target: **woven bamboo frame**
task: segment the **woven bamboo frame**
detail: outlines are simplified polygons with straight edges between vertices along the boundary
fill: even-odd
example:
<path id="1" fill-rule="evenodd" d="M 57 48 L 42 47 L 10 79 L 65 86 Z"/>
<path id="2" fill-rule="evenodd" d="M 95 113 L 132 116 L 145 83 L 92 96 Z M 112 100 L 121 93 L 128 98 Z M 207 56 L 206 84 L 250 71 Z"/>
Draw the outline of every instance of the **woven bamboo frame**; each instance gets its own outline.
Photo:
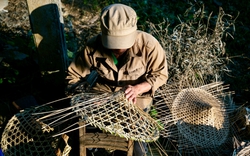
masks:
<path id="1" fill-rule="evenodd" d="M 114 135 L 116 135 L 127 139 L 146 142 L 151 142 L 157 140 L 159 137 L 159 133 L 161 126 L 152 118 L 149 115 L 134 104 L 128 101 L 124 96 L 124 92 L 120 91 L 119 92 L 113 93 L 96 94 L 92 93 L 82 93 L 74 96 L 71 100 L 71 105 L 75 106 L 74 110 L 78 115 L 82 117 L 82 121 L 83 120 L 90 124 Z"/>
<path id="2" fill-rule="evenodd" d="M 229 131 L 229 123 L 227 115 L 222 103 L 209 93 L 207 91 L 197 88 L 192 88 L 190 89 L 185 89 L 180 92 L 175 99 L 173 103 L 172 110 L 173 118 L 174 118 L 180 135 L 181 135 L 193 144 L 197 146 L 205 148 L 207 147 L 214 148 L 219 146 L 223 144 L 227 138 Z"/>
<path id="3" fill-rule="evenodd" d="M 20 156 L 35 155 L 43 155 L 50 156 L 55 155 L 55 150 L 57 142 L 56 139 L 51 137 L 51 134 L 53 134 L 54 129 L 47 128 L 42 130 L 43 124 L 44 123 L 38 122 L 33 118 L 32 113 L 43 111 L 49 111 L 48 107 L 42 107 L 38 109 L 33 108 L 29 109 L 28 109 L 16 114 L 10 119 L 5 128 L 2 134 L 1 147 L 3 151 L 5 156 L 11 156 L 16 155 Z"/>
<path id="4" fill-rule="evenodd" d="M 198 84 L 194 85 L 166 84 L 157 90 L 155 94 L 155 100 L 153 106 L 157 113 L 156 117 L 164 128 L 160 131 L 160 135 L 164 138 L 168 138 L 168 140 L 173 140 L 177 145 L 177 149 L 187 153 L 194 153 L 203 151 L 207 148 L 209 152 L 216 152 L 220 148 L 227 148 L 228 143 L 230 142 L 231 126 L 229 122 L 229 113 L 236 108 L 230 97 L 231 92 L 227 92 L 228 85 L 223 85 L 223 82 L 214 82 L 206 85 Z"/>

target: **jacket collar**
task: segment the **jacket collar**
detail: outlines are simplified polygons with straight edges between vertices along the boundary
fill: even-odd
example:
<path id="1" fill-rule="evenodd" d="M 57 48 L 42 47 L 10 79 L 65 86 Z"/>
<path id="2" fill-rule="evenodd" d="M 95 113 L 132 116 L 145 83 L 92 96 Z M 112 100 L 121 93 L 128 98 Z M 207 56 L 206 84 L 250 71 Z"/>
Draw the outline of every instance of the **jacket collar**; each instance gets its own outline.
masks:
<path id="1" fill-rule="evenodd" d="M 117 65 L 114 65 L 112 56 L 111 55 L 109 50 L 102 46 L 99 50 L 99 47 L 98 50 L 93 53 L 93 57 L 99 59 L 101 59 L 107 63 L 112 69 L 116 71 L 118 70 L 116 66 Z M 142 55 L 140 48 L 138 48 L 138 45 L 136 41 L 135 44 L 130 48 L 129 48 L 127 52 L 128 52 L 128 58 L 129 56 L 128 60 L 129 60 L 134 57 L 141 57 Z"/>
<path id="2" fill-rule="evenodd" d="M 99 58 L 106 58 L 110 60 L 112 60 L 112 57 L 109 50 L 104 48 L 103 46 L 102 49 L 102 50 L 98 52 L 96 52 L 92 55 L 94 55 L 94 57 Z M 133 47 L 137 45 L 132 46 L 131 48 L 129 48 L 127 52 L 128 52 L 130 58 L 131 57 L 141 57 L 141 50 L 140 52 L 139 48 L 137 48 Z"/>

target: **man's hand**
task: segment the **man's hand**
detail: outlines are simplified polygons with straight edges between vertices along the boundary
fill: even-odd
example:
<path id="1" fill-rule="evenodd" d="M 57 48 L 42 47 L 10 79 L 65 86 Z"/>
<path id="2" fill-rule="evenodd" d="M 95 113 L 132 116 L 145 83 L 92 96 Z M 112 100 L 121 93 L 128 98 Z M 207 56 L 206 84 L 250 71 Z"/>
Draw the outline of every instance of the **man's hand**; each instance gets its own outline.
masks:
<path id="1" fill-rule="evenodd" d="M 128 85 L 127 87 L 126 85 L 125 91 L 125 95 L 128 100 L 134 102 L 132 103 L 136 103 L 136 98 L 138 94 L 138 90 L 136 86 Z"/>
<path id="2" fill-rule="evenodd" d="M 151 85 L 147 82 L 144 82 L 133 86 L 131 85 L 126 86 L 125 89 L 125 95 L 128 100 L 134 102 L 132 103 L 136 103 L 136 97 L 140 94 L 147 92 L 151 89 Z"/>

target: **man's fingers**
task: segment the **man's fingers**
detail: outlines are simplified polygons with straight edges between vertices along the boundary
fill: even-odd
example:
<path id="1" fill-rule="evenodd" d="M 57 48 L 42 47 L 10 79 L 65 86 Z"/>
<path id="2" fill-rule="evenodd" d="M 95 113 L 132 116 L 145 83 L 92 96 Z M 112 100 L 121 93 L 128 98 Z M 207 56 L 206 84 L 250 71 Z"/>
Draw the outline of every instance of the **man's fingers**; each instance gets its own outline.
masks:
<path id="1" fill-rule="evenodd" d="M 126 98 L 129 98 L 134 95 L 134 92 L 132 87 L 130 87 L 125 90 Z"/>
<path id="2" fill-rule="evenodd" d="M 135 90 L 133 86 L 128 86 L 125 91 L 125 93 L 126 97 L 125 95 L 126 99 L 129 99 L 127 100 L 132 101 L 134 104 L 136 101 L 136 95 L 137 97 Z"/>
<path id="3" fill-rule="evenodd" d="M 130 93 L 126 94 L 126 98 L 130 101 L 132 101 L 134 104 L 136 99 L 135 93 L 134 95 L 132 92 L 128 92 Z"/>
<path id="4" fill-rule="evenodd" d="M 132 101 L 135 105 L 136 102 L 136 99 L 135 97 Z"/>

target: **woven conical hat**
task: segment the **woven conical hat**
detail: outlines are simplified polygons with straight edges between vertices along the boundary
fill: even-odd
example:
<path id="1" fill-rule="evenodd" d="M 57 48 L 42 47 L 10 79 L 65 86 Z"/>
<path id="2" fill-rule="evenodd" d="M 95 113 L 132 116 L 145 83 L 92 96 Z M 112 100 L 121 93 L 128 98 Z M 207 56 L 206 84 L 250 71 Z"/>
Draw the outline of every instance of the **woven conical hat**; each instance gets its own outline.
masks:
<path id="1" fill-rule="evenodd" d="M 250 154 L 250 144 L 246 146 L 237 153 L 237 156 L 249 156 Z"/>
<path id="2" fill-rule="evenodd" d="M 117 91 L 119 92 L 98 94 L 92 93 L 83 93 L 75 95 L 71 100 L 71 105 L 74 106 L 74 111 L 84 120 L 88 123 L 94 126 L 118 136 L 133 140 L 139 141 L 148 142 L 156 141 L 159 137 L 159 133 L 161 126 L 152 118 L 149 115 L 134 104 L 128 101 L 125 97 L 123 91 Z"/>
<path id="3" fill-rule="evenodd" d="M 53 132 L 53 129 L 43 129 L 42 131 L 42 123 L 36 122 L 37 121 L 33 118 L 32 113 L 35 113 L 41 111 L 49 111 L 48 107 L 41 107 L 38 109 L 33 108 L 27 109 L 14 115 L 8 122 L 2 134 L 1 144 L 1 148 L 3 151 L 5 156 L 11 156 L 16 155 L 20 156 L 37 155 L 45 155 L 43 156 L 55 155 L 56 142 L 56 138 L 52 138 L 50 133 Z"/>
<path id="4" fill-rule="evenodd" d="M 178 94 L 173 103 L 172 108 L 172 115 L 175 120 L 178 130 L 180 135 L 186 139 L 194 145 L 201 147 L 207 147 L 212 148 L 217 147 L 221 145 L 226 141 L 229 131 L 229 123 L 227 115 L 222 103 L 218 99 L 208 92 L 202 89 L 196 88 L 191 88 L 189 89 L 184 89 Z"/>
<path id="5" fill-rule="evenodd" d="M 119 91 L 112 93 L 95 93 L 97 92 L 89 93 L 82 92 L 84 93 L 77 94 L 72 97 L 70 102 L 71 106 L 62 109 L 56 110 L 35 114 L 37 118 L 37 121 L 44 123 L 46 125 L 42 128 L 53 128 L 57 127 L 70 120 L 81 117 L 83 120 L 78 120 L 72 124 L 71 124 L 62 130 L 53 135 L 53 137 L 70 132 L 85 126 L 91 125 L 105 131 L 118 136 L 128 139 L 139 141 L 147 142 L 151 142 L 156 141 L 159 137 L 159 132 L 162 127 L 160 125 L 155 119 L 151 118 L 149 114 L 145 112 L 134 104 L 126 99 L 125 96 L 124 91 Z M 79 127 L 79 122 L 83 121 L 87 123 Z"/>

